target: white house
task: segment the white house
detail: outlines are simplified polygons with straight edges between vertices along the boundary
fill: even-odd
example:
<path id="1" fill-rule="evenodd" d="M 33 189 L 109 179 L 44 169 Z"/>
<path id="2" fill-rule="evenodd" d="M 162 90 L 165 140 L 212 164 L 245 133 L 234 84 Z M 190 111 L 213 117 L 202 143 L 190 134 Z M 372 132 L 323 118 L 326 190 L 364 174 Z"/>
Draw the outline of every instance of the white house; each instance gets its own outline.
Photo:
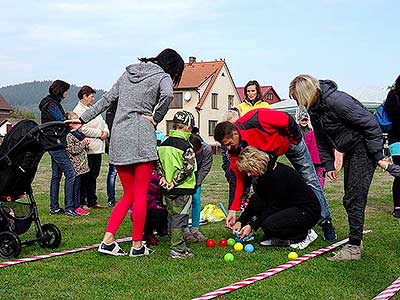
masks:
<path id="1" fill-rule="evenodd" d="M 175 113 L 180 110 L 186 110 L 192 113 L 195 117 L 196 126 L 204 140 L 211 145 L 215 145 L 216 143 L 213 138 L 215 125 L 222 120 L 225 113 L 230 107 L 234 107 L 240 103 L 240 99 L 233 80 L 226 63 L 224 60 L 220 60 L 204 62 L 196 62 L 196 57 L 190 57 L 188 62 L 185 66 L 179 86 L 174 87 L 174 99 L 167 114 L 164 119 L 157 127 L 167 135 L 172 126 L 172 120 Z"/>

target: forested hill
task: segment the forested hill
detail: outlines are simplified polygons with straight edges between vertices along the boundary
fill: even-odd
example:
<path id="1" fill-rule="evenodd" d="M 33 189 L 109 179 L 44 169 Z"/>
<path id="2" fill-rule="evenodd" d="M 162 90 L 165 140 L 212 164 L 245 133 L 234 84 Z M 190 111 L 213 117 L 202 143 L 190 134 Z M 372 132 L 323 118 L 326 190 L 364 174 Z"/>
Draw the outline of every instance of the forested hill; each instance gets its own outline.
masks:
<path id="1" fill-rule="evenodd" d="M 33 81 L 35 82 L 21 83 L 23 84 L 12 85 L 0 88 L 0 93 L 14 109 L 20 108 L 34 112 L 36 114 L 40 113 L 38 107 L 40 102 L 48 93 L 48 89 L 52 82 L 53 81 Z M 65 110 L 65 111 L 72 110 L 75 106 L 78 101 L 77 93 L 81 87 L 71 84 L 68 97 L 62 101 L 62 104 Z M 96 98 L 98 101 L 105 91 L 100 89 L 96 89 Z"/>

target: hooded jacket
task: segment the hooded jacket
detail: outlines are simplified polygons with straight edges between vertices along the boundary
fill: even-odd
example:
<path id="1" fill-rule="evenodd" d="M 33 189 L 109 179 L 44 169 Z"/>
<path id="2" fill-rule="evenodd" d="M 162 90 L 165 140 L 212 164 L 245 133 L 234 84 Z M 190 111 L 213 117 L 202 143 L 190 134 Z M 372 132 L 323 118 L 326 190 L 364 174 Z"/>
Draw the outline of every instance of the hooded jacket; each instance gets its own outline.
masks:
<path id="1" fill-rule="evenodd" d="M 400 97 L 396 94 L 395 90 L 391 90 L 388 94 L 385 103 L 385 109 L 389 117 L 392 122 L 392 127 L 390 131 L 388 133 L 388 140 L 389 144 L 392 144 L 396 142 L 400 142 Z"/>
<path id="2" fill-rule="evenodd" d="M 327 172 L 335 170 L 334 163 L 334 148 L 340 152 L 345 153 L 353 149 L 356 144 L 364 142 L 370 157 L 376 161 L 383 159 L 383 138 L 381 130 L 371 113 L 357 100 L 351 96 L 343 92 L 337 90 L 337 86 L 335 82 L 328 80 L 321 80 L 320 85 L 321 91 L 316 103 L 308 110 L 311 120 L 318 146 L 321 162 L 325 167 Z"/>
<path id="3" fill-rule="evenodd" d="M 155 129 L 152 123 L 143 117 L 143 115 L 153 116 L 156 122 L 161 122 L 168 110 L 170 104 L 173 99 L 173 85 L 171 77 L 158 65 L 150 62 L 129 65 L 126 70 L 108 92 L 104 94 L 102 98 L 81 115 L 80 119 L 84 123 L 88 122 L 104 111 L 114 103 L 118 101 L 117 107 L 113 124 L 110 145 L 109 162 L 116 165 L 125 165 L 158 160 L 156 148 L 156 142 Z"/>
<path id="4" fill-rule="evenodd" d="M 236 107 L 238 110 L 240 114 L 240 116 L 243 116 L 248 112 L 254 109 L 261 108 L 271 108 L 269 103 L 266 102 L 261 99 L 254 102 L 254 103 L 247 98 L 245 98 L 242 103 L 238 104 Z"/>

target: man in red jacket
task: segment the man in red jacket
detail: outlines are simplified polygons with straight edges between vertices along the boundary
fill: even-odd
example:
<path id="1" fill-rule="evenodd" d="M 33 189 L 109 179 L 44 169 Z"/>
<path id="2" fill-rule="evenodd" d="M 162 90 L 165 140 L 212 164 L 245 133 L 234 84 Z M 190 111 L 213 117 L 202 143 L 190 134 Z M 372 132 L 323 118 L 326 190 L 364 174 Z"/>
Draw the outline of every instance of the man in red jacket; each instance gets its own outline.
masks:
<path id="1" fill-rule="evenodd" d="M 233 124 L 229 122 L 222 122 L 216 125 L 214 135 L 214 139 L 228 149 L 230 157 L 230 167 L 235 177 L 234 192 L 234 197 L 232 202 L 229 207 L 229 212 L 226 221 L 226 226 L 230 227 L 236 222 L 236 213 L 240 208 L 240 201 L 243 194 L 243 184 L 246 174 L 241 173 L 237 168 L 236 163 L 238 155 L 243 148 L 247 146 L 252 146 L 258 149 L 266 152 L 276 159 L 279 156 L 285 154 L 288 159 L 294 167 L 301 175 L 306 182 L 314 191 L 321 205 L 321 219 L 320 224 L 324 232 L 324 239 L 328 241 L 335 240 L 337 237 L 333 226 L 329 208 L 316 174 L 311 158 L 296 121 L 289 115 L 283 112 L 261 108 L 250 111 L 240 118 Z"/>

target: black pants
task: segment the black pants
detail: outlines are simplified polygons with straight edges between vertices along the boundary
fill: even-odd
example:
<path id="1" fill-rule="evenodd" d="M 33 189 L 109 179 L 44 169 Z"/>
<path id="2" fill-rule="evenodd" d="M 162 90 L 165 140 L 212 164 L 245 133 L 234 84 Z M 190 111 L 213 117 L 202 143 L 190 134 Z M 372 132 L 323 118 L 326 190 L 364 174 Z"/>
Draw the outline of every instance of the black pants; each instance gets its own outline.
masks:
<path id="1" fill-rule="evenodd" d="M 368 156 L 365 143 L 361 142 L 356 145 L 351 151 L 345 153 L 343 161 L 344 173 L 344 190 L 345 194 L 343 198 L 343 205 L 348 215 L 348 221 L 350 230 L 349 235 L 349 244 L 356 245 L 360 245 L 363 235 L 363 228 L 365 215 L 365 211 L 369 189 L 376 166 L 373 160 Z"/>
<path id="2" fill-rule="evenodd" d="M 144 230 L 144 235 L 151 234 L 155 229 L 159 235 L 160 236 L 164 236 L 169 233 L 168 232 L 168 213 L 166 208 L 164 209 L 149 209 L 146 214 L 146 220 Z"/>
<path id="3" fill-rule="evenodd" d="M 82 175 L 81 182 L 81 205 L 86 205 L 89 207 L 93 206 L 97 204 L 96 185 L 96 181 L 99 175 L 101 166 L 102 158 L 102 154 L 88 154 L 88 162 L 90 170 L 89 172 Z"/>
<path id="4" fill-rule="evenodd" d="M 261 227 L 265 234 L 266 238 L 277 238 L 287 240 L 291 240 L 294 242 L 299 242 L 305 239 L 308 233 L 308 230 L 316 225 L 320 217 L 320 211 L 312 212 L 299 208 L 295 207 L 291 207 L 277 212 L 266 217 L 262 223 Z"/>
<path id="5" fill-rule="evenodd" d="M 394 207 L 400 207 L 400 178 L 396 177 L 395 177 L 393 182 L 392 189 L 393 199 Z M 400 156 L 392 156 L 393 163 L 399 165 L 400 165 Z"/>

